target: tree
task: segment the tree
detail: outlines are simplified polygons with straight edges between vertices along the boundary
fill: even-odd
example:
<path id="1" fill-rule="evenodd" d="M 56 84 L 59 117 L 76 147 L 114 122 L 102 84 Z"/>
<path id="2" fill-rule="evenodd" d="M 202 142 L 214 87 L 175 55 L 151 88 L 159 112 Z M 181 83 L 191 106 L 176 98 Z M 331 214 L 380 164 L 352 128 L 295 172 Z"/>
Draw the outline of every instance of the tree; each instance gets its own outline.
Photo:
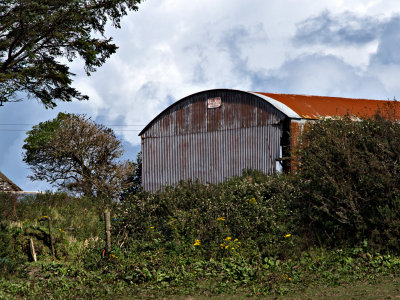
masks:
<path id="1" fill-rule="evenodd" d="M 142 152 L 140 151 L 137 155 L 136 163 L 134 168 L 133 173 L 128 176 L 127 179 L 128 188 L 121 192 L 121 200 L 125 199 L 131 195 L 136 194 L 143 191 L 142 184 L 141 186 L 142 178 Z"/>
<path id="2" fill-rule="evenodd" d="M 71 86 L 73 75 L 66 64 L 60 62 L 63 58 L 70 62 L 79 57 L 83 59 L 87 76 L 106 61 L 116 51 L 117 46 L 112 43 L 112 38 L 105 37 L 105 27 L 109 20 L 113 27 L 120 28 L 120 20 L 130 10 L 137 10 L 141 0 L 2 0 L 0 4 L 0 104 L 15 100 L 19 92 L 24 92 L 42 102 L 46 108 L 52 108 L 56 106 L 56 101 L 70 101 L 74 99 L 83 100 L 89 98 Z"/>
<path id="3" fill-rule="evenodd" d="M 88 196 L 95 196 L 107 201 L 116 197 L 119 192 L 127 187 L 128 182 L 127 177 L 133 172 L 134 164 L 130 162 L 118 162 L 123 152 L 121 141 L 117 139 L 113 131 L 103 125 L 94 123 L 91 119 L 82 115 L 66 114 L 60 113 L 55 119 L 37 124 L 29 131 L 23 147 L 25 151 L 23 160 L 28 164 L 33 172 L 31 180 L 44 180 L 59 187 Z"/>

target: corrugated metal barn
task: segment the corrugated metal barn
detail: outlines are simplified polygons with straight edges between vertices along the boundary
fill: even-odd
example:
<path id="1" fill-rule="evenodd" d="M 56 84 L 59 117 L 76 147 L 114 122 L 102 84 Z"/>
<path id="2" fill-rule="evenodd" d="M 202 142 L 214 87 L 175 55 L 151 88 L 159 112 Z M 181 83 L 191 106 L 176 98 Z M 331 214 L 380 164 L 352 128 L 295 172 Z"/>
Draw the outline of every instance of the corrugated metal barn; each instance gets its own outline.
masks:
<path id="1" fill-rule="evenodd" d="M 204 183 L 218 183 L 236 175 L 241 175 L 244 169 L 256 169 L 270 175 L 278 170 L 290 171 L 290 160 L 281 159 L 289 156 L 296 143 L 305 122 L 327 117 L 342 116 L 348 114 L 360 116 L 370 116 L 390 101 L 295 95 L 249 92 L 224 89 L 204 91 L 188 96 L 172 104 L 151 121 L 140 133 L 142 141 L 142 184 L 145 190 L 155 191 L 165 186 L 175 184 L 182 180 L 197 179 Z"/>

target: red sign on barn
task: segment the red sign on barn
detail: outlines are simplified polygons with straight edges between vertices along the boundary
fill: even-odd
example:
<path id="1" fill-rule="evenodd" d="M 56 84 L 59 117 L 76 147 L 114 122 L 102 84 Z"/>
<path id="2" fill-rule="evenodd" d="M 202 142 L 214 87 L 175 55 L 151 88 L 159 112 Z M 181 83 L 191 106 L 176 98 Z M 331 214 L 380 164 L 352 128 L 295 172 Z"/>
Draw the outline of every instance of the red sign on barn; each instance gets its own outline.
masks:
<path id="1" fill-rule="evenodd" d="M 207 108 L 216 108 L 221 107 L 222 101 L 220 97 L 215 97 L 217 98 L 211 98 L 207 99 Z"/>

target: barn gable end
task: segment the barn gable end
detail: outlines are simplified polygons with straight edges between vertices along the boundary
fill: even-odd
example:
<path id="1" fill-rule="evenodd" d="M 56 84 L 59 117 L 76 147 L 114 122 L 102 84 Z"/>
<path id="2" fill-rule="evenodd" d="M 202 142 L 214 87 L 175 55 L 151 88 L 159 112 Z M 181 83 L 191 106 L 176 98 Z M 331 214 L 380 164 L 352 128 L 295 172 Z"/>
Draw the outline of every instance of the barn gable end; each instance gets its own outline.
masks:
<path id="1" fill-rule="evenodd" d="M 172 185 L 177 183 L 181 180 L 198 179 L 204 183 L 217 183 L 233 176 L 240 175 L 244 169 L 256 169 L 268 174 L 275 172 L 277 161 L 281 156 L 280 149 L 280 140 L 282 136 L 283 123 L 287 116 L 260 97 L 250 93 L 231 90 L 209 90 L 186 97 L 170 106 L 159 115 L 141 132 L 143 163 L 142 183 L 145 190 L 155 191 L 166 185 Z"/>

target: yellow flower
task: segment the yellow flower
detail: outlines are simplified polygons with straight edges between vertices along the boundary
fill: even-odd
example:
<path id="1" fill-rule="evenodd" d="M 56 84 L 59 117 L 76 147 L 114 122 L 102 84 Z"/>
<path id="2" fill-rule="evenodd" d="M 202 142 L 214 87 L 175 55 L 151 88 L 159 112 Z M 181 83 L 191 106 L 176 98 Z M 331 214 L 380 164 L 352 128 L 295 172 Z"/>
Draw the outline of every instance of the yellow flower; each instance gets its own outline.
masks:
<path id="1" fill-rule="evenodd" d="M 256 203 L 256 199 L 254 197 L 250 199 L 249 202 L 251 204 L 255 204 Z"/>
<path id="2" fill-rule="evenodd" d="M 236 248 L 233 247 L 230 249 L 234 250 Z"/>
<path id="3" fill-rule="evenodd" d="M 194 245 L 195 246 L 199 246 L 201 243 L 199 239 L 196 239 Z"/>
<path id="4" fill-rule="evenodd" d="M 175 223 L 176 219 L 175 218 L 171 218 L 169 222 L 168 223 L 170 226 L 175 227 Z"/>
<path id="5" fill-rule="evenodd" d="M 234 242 L 238 242 L 239 240 L 236 238 L 234 241 Z"/>
<path id="6" fill-rule="evenodd" d="M 222 244 L 219 245 L 222 247 L 224 247 L 226 245 L 222 243 Z"/>
<path id="7" fill-rule="evenodd" d="M 150 229 L 154 229 L 154 226 L 151 226 Z"/>
<path id="8" fill-rule="evenodd" d="M 228 249 L 229 246 L 227 245 L 226 244 L 225 249 Z"/>
<path id="9" fill-rule="evenodd" d="M 291 234 L 287 234 L 283 237 L 286 238 L 291 237 Z"/>
<path id="10" fill-rule="evenodd" d="M 228 241 L 232 239 L 231 237 L 227 237 L 226 236 L 225 241 Z"/>
<path id="11" fill-rule="evenodd" d="M 225 222 L 224 221 L 226 220 L 225 217 L 220 217 L 216 219 L 218 220 L 217 221 Z"/>
<path id="12" fill-rule="evenodd" d="M 282 280 L 286 280 L 291 281 L 292 279 L 292 278 L 285 274 L 284 273 L 281 277 Z"/>
<path id="13" fill-rule="evenodd" d="M 111 254 L 108 256 L 114 259 L 118 259 L 118 257 L 113 254 Z"/>

